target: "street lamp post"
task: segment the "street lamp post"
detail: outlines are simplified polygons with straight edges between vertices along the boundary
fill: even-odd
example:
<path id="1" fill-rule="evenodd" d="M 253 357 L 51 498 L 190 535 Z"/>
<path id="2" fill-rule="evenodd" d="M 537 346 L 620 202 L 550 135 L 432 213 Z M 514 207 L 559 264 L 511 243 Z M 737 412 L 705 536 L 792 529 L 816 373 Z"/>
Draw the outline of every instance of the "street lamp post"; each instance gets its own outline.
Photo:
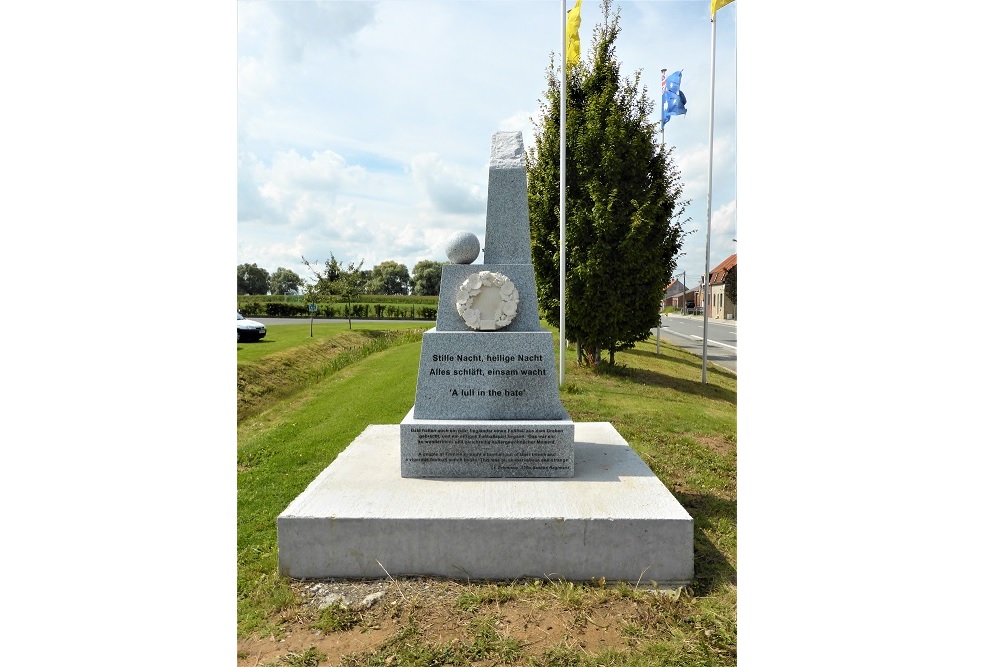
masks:
<path id="1" fill-rule="evenodd" d="M 682 281 L 681 281 L 683 288 L 681 297 L 682 307 L 681 305 L 682 314 L 686 314 L 686 295 L 687 291 L 686 282 L 686 271 L 682 271 Z"/>

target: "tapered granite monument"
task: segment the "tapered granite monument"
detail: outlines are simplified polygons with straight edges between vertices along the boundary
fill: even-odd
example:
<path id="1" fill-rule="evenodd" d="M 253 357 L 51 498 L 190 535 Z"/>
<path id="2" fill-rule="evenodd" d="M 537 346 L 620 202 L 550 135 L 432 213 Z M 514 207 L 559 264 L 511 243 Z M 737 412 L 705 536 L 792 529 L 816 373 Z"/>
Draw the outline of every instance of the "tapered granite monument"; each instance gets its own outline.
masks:
<path id="1" fill-rule="evenodd" d="M 472 265 L 480 253 L 477 236 L 460 232 L 447 242 L 450 264 L 443 267 L 437 324 L 423 336 L 414 407 L 399 425 L 370 425 L 277 518 L 280 573 L 294 578 L 366 578 L 403 575 L 433 575 L 471 579 L 511 579 L 533 577 L 683 584 L 693 580 L 693 520 L 610 423 L 573 423 L 559 400 L 553 335 L 540 325 L 534 272 L 531 263 L 524 150 L 520 133 L 500 132 L 493 135 L 483 265 Z"/>
<path id="2" fill-rule="evenodd" d="M 552 333 L 540 325 L 535 274 L 531 261 L 525 161 L 521 133 L 503 132 L 494 134 L 489 169 L 484 264 L 471 264 L 478 256 L 478 240 L 474 235 L 458 233 L 449 240 L 449 264 L 443 265 L 436 327 L 424 333 L 414 407 L 401 424 L 401 470 L 403 477 L 572 477 L 574 468 L 574 425 L 560 401 Z"/>

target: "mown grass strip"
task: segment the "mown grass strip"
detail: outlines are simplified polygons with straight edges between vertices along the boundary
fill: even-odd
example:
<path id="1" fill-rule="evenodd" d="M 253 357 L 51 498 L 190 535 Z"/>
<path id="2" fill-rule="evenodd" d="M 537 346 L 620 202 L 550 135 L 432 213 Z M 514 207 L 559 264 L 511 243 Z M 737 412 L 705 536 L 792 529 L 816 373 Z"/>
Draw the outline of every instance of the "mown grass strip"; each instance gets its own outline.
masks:
<path id="1" fill-rule="evenodd" d="M 282 348 L 266 354 L 258 352 L 258 348 L 237 359 L 237 422 L 241 423 L 248 418 L 261 412 L 278 400 L 292 395 L 334 373 L 370 355 L 396 345 L 411 343 L 420 341 L 424 328 L 412 328 L 391 330 L 361 329 L 356 331 L 336 330 L 325 332 L 325 336 L 303 343 L 294 330 L 300 325 L 278 325 L 270 333 Z"/>
<path id="2" fill-rule="evenodd" d="M 280 402 L 272 408 L 281 416 L 266 427 L 256 428 L 252 418 L 238 430 L 237 475 L 238 511 L 237 522 L 239 632 L 249 632 L 266 627 L 275 614 L 294 606 L 296 600 L 287 582 L 277 574 L 276 517 L 369 424 L 399 423 L 413 404 L 420 345 L 414 341 L 373 353 L 310 386 L 302 395 Z"/>
<path id="3" fill-rule="evenodd" d="M 410 330 L 418 329 L 424 331 L 431 327 L 434 323 L 394 322 L 355 322 L 351 327 L 345 322 L 332 322 L 319 319 L 311 325 L 307 319 L 300 323 L 278 324 L 269 325 L 267 336 L 258 342 L 250 343 L 238 343 L 237 348 L 237 364 L 242 365 L 255 362 L 267 356 L 295 348 L 307 346 L 346 334 L 371 335 L 375 332 Z"/>
<path id="4" fill-rule="evenodd" d="M 567 363 L 567 383 L 560 395 L 563 403 L 575 421 L 610 421 L 693 517 L 695 525 L 695 588 L 698 595 L 728 594 L 735 580 L 736 518 L 736 376 L 713 367 L 709 372 L 709 383 L 701 384 L 701 359 L 681 349 L 661 344 L 661 354 L 655 354 L 655 341 L 647 340 L 616 356 L 620 367 L 602 372 L 592 372 Z"/>

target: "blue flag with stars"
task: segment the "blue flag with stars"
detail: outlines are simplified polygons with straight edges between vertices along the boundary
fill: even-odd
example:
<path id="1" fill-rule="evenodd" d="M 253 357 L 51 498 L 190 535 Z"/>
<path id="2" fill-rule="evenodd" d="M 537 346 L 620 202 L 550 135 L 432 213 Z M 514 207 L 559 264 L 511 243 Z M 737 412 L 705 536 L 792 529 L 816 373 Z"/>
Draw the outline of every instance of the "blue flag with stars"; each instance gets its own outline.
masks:
<path id="1" fill-rule="evenodd" d="M 670 120 L 671 116 L 687 114 L 685 94 L 680 90 L 681 75 L 681 71 L 677 71 L 667 76 L 665 70 L 663 70 L 661 79 L 662 101 L 661 127 Z"/>

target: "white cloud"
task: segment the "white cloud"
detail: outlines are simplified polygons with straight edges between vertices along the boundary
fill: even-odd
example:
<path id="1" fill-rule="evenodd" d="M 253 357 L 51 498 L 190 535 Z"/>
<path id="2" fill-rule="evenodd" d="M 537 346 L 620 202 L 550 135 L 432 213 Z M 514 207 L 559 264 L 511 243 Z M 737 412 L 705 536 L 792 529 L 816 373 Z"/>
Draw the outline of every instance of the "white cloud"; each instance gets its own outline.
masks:
<path id="1" fill-rule="evenodd" d="M 266 1 L 239 3 L 238 184 L 240 257 L 271 269 L 297 260 L 296 247 L 312 260 L 334 255 L 341 261 L 365 260 L 367 266 L 391 259 L 410 266 L 422 259 L 444 260 L 443 243 L 455 230 L 471 231 L 483 238 L 490 138 L 495 131 L 521 130 L 526 148 L 534 145 L 532 118 L 538 118 L 550 55 L 560 49 L 559 7 L 536 1 L 455 1 L 286 3 Z M 622 32 L 617 43 L 623 77 L 642 69 L 641 83 L 654 103 L 659 100 L 660 67 L 683 69 L 689 114 L 669 122 L 664 135 L 681 170 L 690 228 L 706 228 L 709 27 L 707 6 L 694 2 L 622 2 Z M 717 71 L 714 201 L 735 201 L 734 124 L 722 86 L 732 79 L 735 68 L 732 11 L 720 20 Z M 581 33 L 587 51 L 593 26 L 601 19 L 598 1 L 584 0 Z M 685 261 L 704 263 L 703 236 L 688 235 Z M 258 249 L 272 259 L 243 255 Z"/>
<path id="2" fill-rule="evenodd" d="M 365 218 L 366 211 L 360 211 L 354 203 L 350 203 L 344 206 L 331 210 L 330 215 L 325 218 L 322 225 L 317 228 L 316 233 L 320 238 L 334 240 L 340 245 L 351 247 L 364 246 L 371 243 L 380 226 Z"/>
<path id="3" fill-rule="evenodd" d="M 345 49 L 351 45 L 359 32 L 372 23 L 375 17 L 375 2 L 330 2 L 282 1 L 278 2 L 246 2 L 238 4 L 238 17 L 237 26 L 241 51 L 261 53 L 283 65 L 295 65 L 303 63 L 307 55 L 307 50 Z"/>
<path id="4" fill-rule="evenodd" d="M 446 215 L 453 214 L 468 214 L 485 213 L 486 198 L 482 187 L 457 167 L 445 163 L 441 156 L 434 152 L 415 155 L 411 162 L 411 168 L 414 179 L 420 186 L 434 206 L 434 212 Z"/>
<path id="5" fill-rule="evenodd" d="M 274 88 L 276 80 L 275 70 L 268 67 L 264 61 L 252 56 L 243 56 L 238 59 L 237 80 L 237 89 L 239 97 L 251 99 L 262 99 Z"/>
<path id="6" fill-rule="evenodd" d="M 530 111 L 520 111 L 500 121 L 497 129 L 500 131 L 521 131 L 525 148 L 527 149 L 535 145 L 535 131 L 532 119 L 541 120 L 542 114 L 540 108 L 537 107 Z"/>
<path id="7" fill-rule="evenodd" d="M 272 166 L 267 167 L 254 155 L 245 151 L 238 156 L 238 217 L 240 221 L 279 224 L 289 223 L 295 228 L 318 226 L 334 216 L 337 198 L 345 189 L 364 190 L 370 179 L 362 168 L 348 165 L 343 157 L 329 150 L 314 153 L 306 158 L 293 149 L 276 154 Z"/>
<path id="8" fill-rule="evenodd" d="M 736 200 L 732 200 L 713 210 L 712 219 L 712 257 L 718 257 L 720 262 L 736 251 L 733 241 L 737 238 L 736 217 Z M 718 253 L 714 250 L 718 248 Z"/>
<path id="9" fill-rule="evenodd" d="M 266 170 L 263 164 L 251 153 L 244 151 L 237 154 L 237 220 L 241 221 L 272 222 L 276 220 L 276 211 L 271 207 L 261 191 L 261 186 L 266 178 Z"/>
<path id="10" fill-rule="evenodd" d="M 337 193 L 346 181 L 362 179 L 361 170 L 357 167 L 349 167 L 343 157 L 329 150 L 314 152 L 310 158 L 303 157 L 293 150 L 277 154 L 272 169 L 275 179 L 288 186 L 303 190 Z"/>
<path id="11" fill-rule="evenodd" d="M 674 160 L 680 171 L 684 187 L 684 198 L 696 200 L 704 199 L 708 193 L 708 161 L 709 151 L 707 141 L 685 151 L 675 151 Z M 719 193 L 715 191 L 722 186 L 730 189 L 724 195 L 731 196 L 731 185 L 735 156 L 734 144 L 729 136 L 724 135 L 713 138 L 713 200 Z"/>
<path id="12" fill-rule="evenodd" d="M 257 239 L 253 241 L 239 240 L 237 246 L 238 264 L 249 263 L 254 263 L 272 273 L 279 267 L 287 268 L 306 278 L 311 276 L 300 258 L 304 255 L 311 261 L 316 258 L 309 257 L 307 253 L 305 235 L 299 234 L 289 240 L 287 234 L 276 238 Z"/>

